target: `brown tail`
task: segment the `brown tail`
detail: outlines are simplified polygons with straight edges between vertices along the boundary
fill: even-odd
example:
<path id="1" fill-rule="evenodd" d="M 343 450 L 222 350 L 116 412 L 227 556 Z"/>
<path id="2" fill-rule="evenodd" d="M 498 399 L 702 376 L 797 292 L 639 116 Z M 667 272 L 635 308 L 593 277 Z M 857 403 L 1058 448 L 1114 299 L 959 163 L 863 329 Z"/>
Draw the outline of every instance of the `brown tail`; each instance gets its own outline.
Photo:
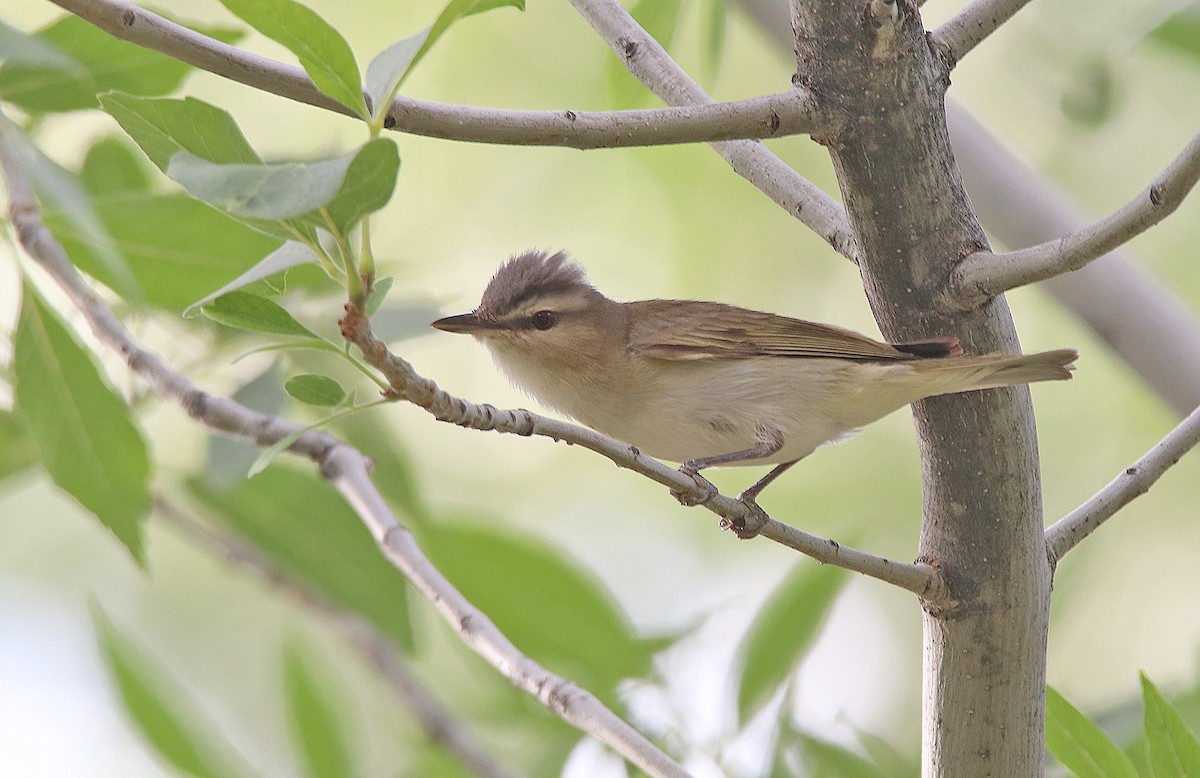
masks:
<path id="1" fill-rule="evenodd" d="M 1060 349 L 1030 355 L 1010 356 L 995 354 L 965 357 L 952 357 L 919 363 L 921 372 L 945 372 L 956 376 L 958 387 L 948 391 L 955 392 L 977 390 L 1054 380 L 1070 380 L 1078 352 L 1073 349 Z"/>

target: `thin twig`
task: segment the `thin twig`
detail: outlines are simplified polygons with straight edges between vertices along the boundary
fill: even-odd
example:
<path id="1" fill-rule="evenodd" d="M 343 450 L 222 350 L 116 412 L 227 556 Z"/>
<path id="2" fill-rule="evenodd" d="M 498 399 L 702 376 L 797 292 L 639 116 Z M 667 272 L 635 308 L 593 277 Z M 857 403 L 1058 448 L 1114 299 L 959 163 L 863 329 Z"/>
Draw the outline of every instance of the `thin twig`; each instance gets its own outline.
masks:
<path id="1" fill-rule="evenodd" d="M 854 261 L 855 243 L 843 209 L 833 198 L 799 174 L 760 143 L 753 141 L 725 141 L 710 144 L 733 169 L 802 223 L 809 227 L 840 253 Z M 629 14 L 616 0 L 571 0 L 572 5 L 614 52 L 628 71 L 666 103 L 673 106 L 709 104 L 713 100 Z M 826 119 L 826 133 L 834 134 L 833 119 Z"/>
<path id="2" fill-rule="evenodd" d="M 451 140 L 497 144 L 570 147 L 584 149 L 675 144 L 742 138 L 773 138 L 822 129 L 822 125 L 806 92 L 794 91 L 727 103 L 643 110 L 588 112 L 567 110 L 533 111 L 493 109 L 439 103 L 398 96 L 391 105 L 385 127 L 402 132 Z M 194 31 L 123 0 L 52 0 L 54 3 L 116 37 L 160 52 L 199 68 L 270 93 L 347 115 L 354 115 L 349 108 L 319 92 L 302 68 L 256 55 Z"/>
<path id="3" fill-rule="evenodd" d="M 154 499 L 155 514 L 184 535 L 194 544 L 253 574 L 260 580 L 315 614 L 325 623 L 330 625 L 370 663 L 414 714 L 430 739 L 441 744 L 475 774 L 484 778 L 515 778 L 515 773 L 497 762 L 481 748 L 463 724 L 454 717 L 413 672 L 393 642 L 364 618 L 335 604 L 301 578 L 282 569 L 253 546 L 232 532 L 222 531 L 189 515 L 171 501 L 160 496 Z"/>
<path id="4" fill-rule="evenodd" d="M 373 333 L 368 318 L 349 304 L 341 325 L 343 336 L 361 350 L 364 360 L 381 372 L 392 388 L 386 394 L 418 405 L 439 420 L 472 429 L 529 436 L 540 435 L 595 451 L 623 468 L 638 472 L 722 517 L 722 524 L 744 538 L 760 535 L 826 563 L 852 570 L 911 591 L 933 603 L 946 596 L 942 581 L 930 566 L 922 563 L 906 564 L 875 556 L 802 531 L 773 519 L 743 502 L 714 492 L 689 476 L 641 453 L 637 448 L 583 427 L 522 410 L 502 410 L 486 404 L 476 404 L 446 393 L 435 382 L 418 374 L 410 363 L 390 351 Z"/>
<path id="5" fill-rule="evenodd" d="M 1119 210 L 1094 223 L 1058 239 L 1020 250 L 996 254 L 980 252 L 967 257 L 955 271 L 946 303 L 963 308 L 973 308 L 1008 290 L 1076 270 L 1111 251 L 1158 223 L 1176 210 L 1200 178 L 1200 134 L 1198 134 L 1158 177 L 1139 195 Z"/>
<path id="6" fill-rule="evenodd" d="M 1197 408 L 1139 460 L 1125 470 L 1091 498 L 1047 529 L 1045 535 L 1052 561 L 1057 561 L 1127 504 L 1148 491 L 1164 473 L 1200 442 L 1200 408 Z"/>
<path id="7" fill-rule="evenodd" d="M 931 43 L 946 56 L 951 66 L 960 61 L 962 57 L 994 32 L 1025 6 L 1030 0 L 976 0 L 932 32 L 930 36 Z"/>
<path id="8" fill-rule="evenodd" d="M 518 687 L 526 691 L 572 725 L 596 737 L 653 776 L 684 778 L 688 772 L 584 689 L 552 673 L 520 652 L 486 615 L 467 600 L 426 557 L 408 531 L 389 508 L 368 475 L 371 461 L 356 449 L 323 432 L 310 431 L 300 435 L 288 449 L 317 463 L 321 473 L 356 510 L 386 555 L 436 607 L 464 641 Z M 158 394 L 177 403 L 192 417 L 207 427 L 268 446 L 301 429 L 300 425 L 254 411 L 228 398 L 208 394 L 132 340 L 110 309 L 94 295 L 70 262 L 65 251 L 42 222 L 24 165 L 10 135 L 17 129 L 0 120 L 0 164 L 8 190 L 12 223 L 26 252 L 59 284 L 103 345 L 123 357 L 131 370 L 148 383 Z"/>

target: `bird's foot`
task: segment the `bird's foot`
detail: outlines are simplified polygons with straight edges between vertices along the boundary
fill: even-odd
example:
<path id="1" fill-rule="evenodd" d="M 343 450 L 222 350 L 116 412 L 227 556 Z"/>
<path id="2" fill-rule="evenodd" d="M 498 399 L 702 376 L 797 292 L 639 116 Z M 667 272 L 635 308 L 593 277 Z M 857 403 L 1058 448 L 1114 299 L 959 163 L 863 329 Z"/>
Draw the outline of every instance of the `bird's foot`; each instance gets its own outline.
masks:
<path id="1" fill-rule="evenodd" d="M 694 481 L 701 492 L 698 497 L 694 490 L 680 491 L 671 490 L 671 494 L 685 507 L 689 507 L 706 504 L 719 494 L 719 490 L 709 481 L 699 474 L 699 469 L 695 467 L 694 462 L 686 462 L 679 468 L 680 472 L 689 477 Z"/>
<path id="2" fill-rule="evenodd" d="M 740 539 L 751 539 L 757 536 L 766 524 L 769 518 L 763 509 L 755 501 L 756 494 L 748 490 L 739 495 L 738 501 L 748 509 L 744 516 L 732 519 L 728 518 L 723 518 L 720 523 L 721 528 L 730 530 Z"/>

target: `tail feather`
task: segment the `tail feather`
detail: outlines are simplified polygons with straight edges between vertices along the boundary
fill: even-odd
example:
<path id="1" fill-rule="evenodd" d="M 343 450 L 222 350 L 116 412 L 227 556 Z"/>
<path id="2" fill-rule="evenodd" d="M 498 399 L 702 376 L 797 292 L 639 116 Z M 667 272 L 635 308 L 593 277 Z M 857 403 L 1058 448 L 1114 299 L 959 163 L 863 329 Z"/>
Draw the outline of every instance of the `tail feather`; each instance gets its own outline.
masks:
<path id="1" fill-rule="evenodd" d="M 1078 352 L 1073 349 L 1060 349 L 1033 354 L 1000 358 L 995 354 L 976 357 L 957 357 L 920 363 L 922 371 L 937 372 L 945 371 L 958 377 L 958 387 L 948 390 L 954 392 L 978 390 L 1045 381 L 1071 379 Z"/>

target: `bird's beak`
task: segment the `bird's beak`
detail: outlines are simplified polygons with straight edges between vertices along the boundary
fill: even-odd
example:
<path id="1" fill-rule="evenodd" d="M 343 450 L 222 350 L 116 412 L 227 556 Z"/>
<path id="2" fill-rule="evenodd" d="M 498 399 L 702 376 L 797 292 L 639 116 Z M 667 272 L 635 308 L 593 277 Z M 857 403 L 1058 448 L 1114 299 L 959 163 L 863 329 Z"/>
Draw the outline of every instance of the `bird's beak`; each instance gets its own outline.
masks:
<path id="1" fill-rule="evenodd" d="M 488 329 L 493 329 L 491 324 L 482 320 L 474 313 L 469 313 L 443 318 L 433 322 L 430 326 L 443 331 L 464 334 L 479 334 Z"/>

